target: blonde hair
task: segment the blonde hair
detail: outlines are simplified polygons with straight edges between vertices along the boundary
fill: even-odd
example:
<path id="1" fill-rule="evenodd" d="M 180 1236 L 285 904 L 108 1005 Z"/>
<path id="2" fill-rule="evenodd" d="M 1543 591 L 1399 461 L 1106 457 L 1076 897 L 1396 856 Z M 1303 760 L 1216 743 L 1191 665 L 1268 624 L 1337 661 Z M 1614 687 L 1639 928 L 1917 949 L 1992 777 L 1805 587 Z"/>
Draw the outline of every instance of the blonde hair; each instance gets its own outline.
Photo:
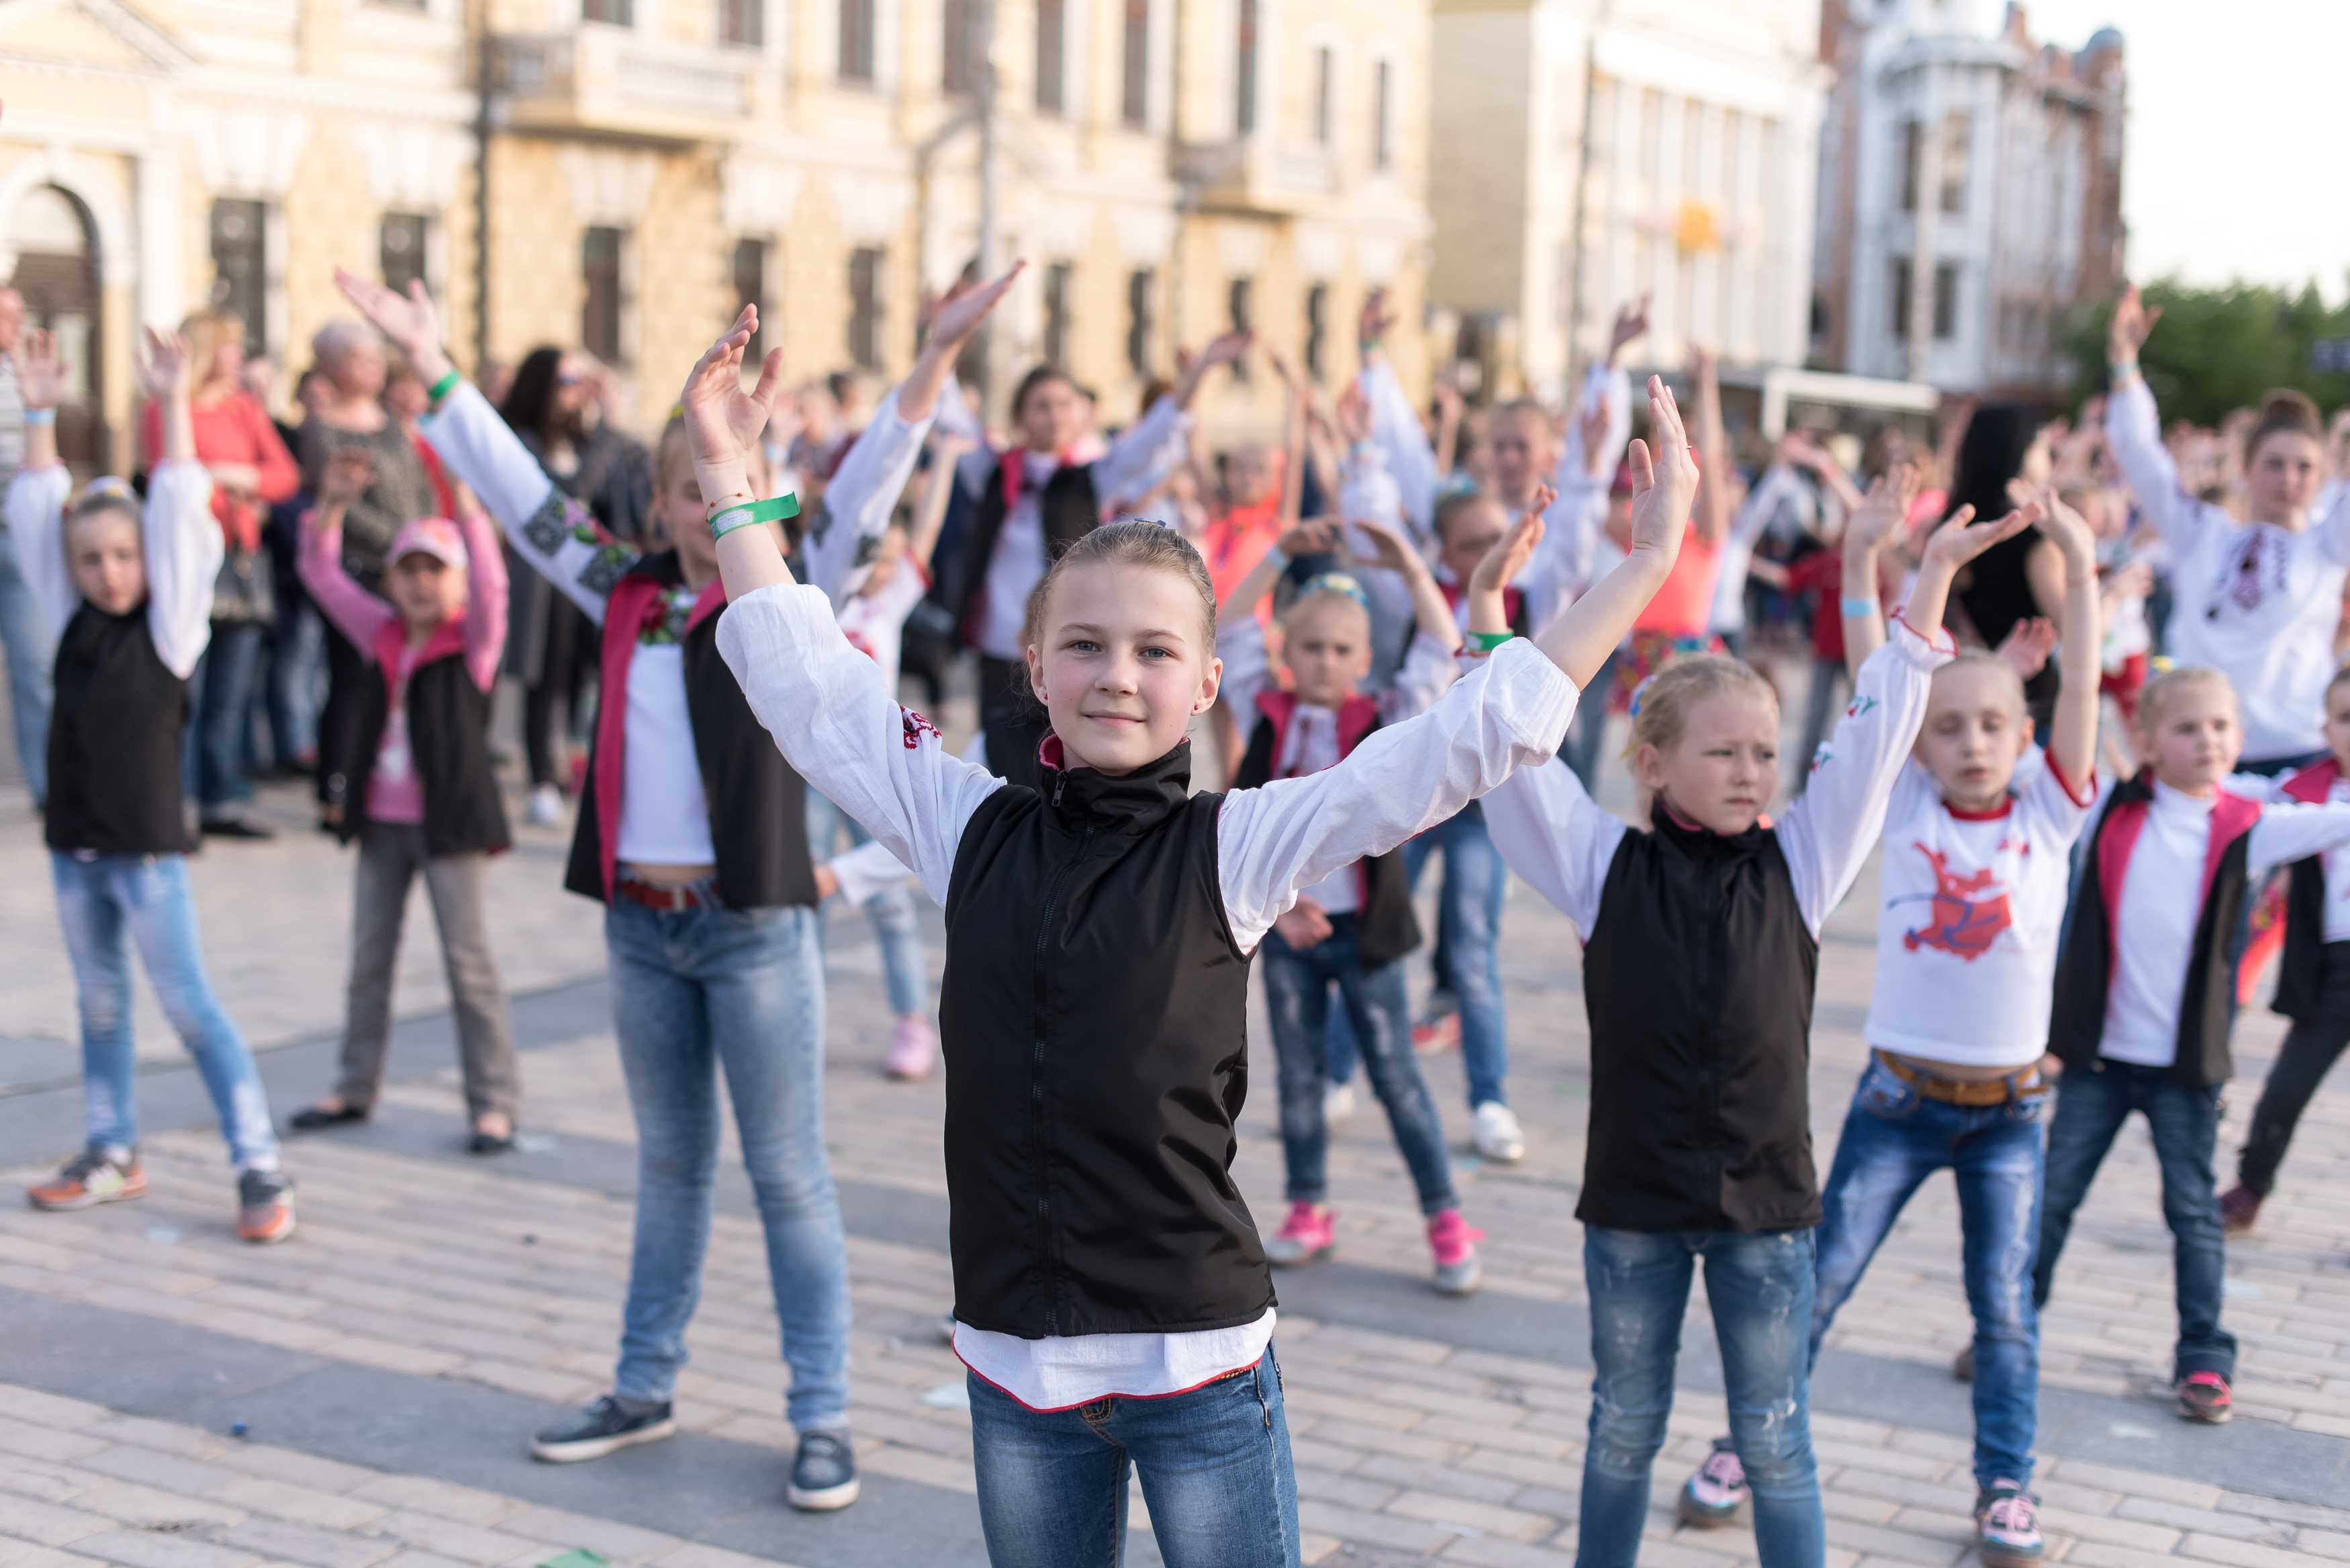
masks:
<path id="1" fill-rule="evenodd" d="M 1669 751 L 1680 738 L 1686 727 L 1689 711 L 1697 703 L 1715 696 L 1733 692 L 1759 696 L 1777 709 L 1777 694 L 1757 671 L 1740 660 L 1722 655 L 1705 654 L 1681 658 L 1651 675 L 1638 689 L 1632 702 L 1630 751 L 1651 745 L 1660 752 Z"/>
<path id="2" fill-rule="evenodd" d="M 2159 722 L 2161 708 L 2172 695 L 2190 686 L 2214 686 L 2226 694 L 2232 705 L 2236 700 L 2234 690 L 2225 674 L 2212 667 L 2185 666 L 2165 670 L 2148 681 L 2140 695 L 2137 707 L 2137 727 L 2150 735 Z"/>
<path id="3" fill-rule="evenodd" d="M 1101 525 L 1081 536 L 1052 565 L 1028 597 L 1023 639 L 1032 645 L 1040 640 L 1045 608 L 1052 588 L 1063 572 L 1079 566 L 1107 564 L 1168 571 L 1181 576 L 1198 595 L 1201 605 L 1204 649 L 1213 649 L 1217 622 L 1216 595 L 1207 568 L 1197 549 L 1180 531 L 1145 521 L 1127 519 Z"/>
<path id="4" fill-rule="evenodd" d="M 2028 717 L 2028 701 L 2023 681 L 2012 666 L 1994 654 L 1979 649 L 1963 650 L 1934 672 L 1933 681 L 1939 683 L 1944 674 L 1956 670 L 1973 669 L 1989 670 L 2004 678 L 2002 684 L 2011 692 L 2015 711 Z"/>
<path id="5" fill-rule="evenodd" d="M 1342 607 L 1360 619 L 1366 637 L 1369 635 L 1371 625 L 1367 606 L 1356 594 L 1337 586 L 1326 583 L 1319 585 L 1309 584 L 1281 613 L 1279 620 L 1285 630 L 1304 616 L 1318 608 L 1334 605 Z"/>
<path id="6" fill-rule="evenodd" d="M 199 379 L 208 374 L 214 357 L 224 341 L 244 342 L 245 327 L 241 317 L 220 307 L 204 307 L 189 314 L 182 323 L 181 334 L 188 341 L 190 373 Z"/>
<path id="7" fill-rule="evenodd" d="M 136 526 L 142 523 L 141 504 L 130 485 L 119 476 L 106 475 L 92 479 L 68 500 L 62 515 L 62 531 L 69 537 L 72 530 L 86 520 L 110 513 L 120 514 Z"/>

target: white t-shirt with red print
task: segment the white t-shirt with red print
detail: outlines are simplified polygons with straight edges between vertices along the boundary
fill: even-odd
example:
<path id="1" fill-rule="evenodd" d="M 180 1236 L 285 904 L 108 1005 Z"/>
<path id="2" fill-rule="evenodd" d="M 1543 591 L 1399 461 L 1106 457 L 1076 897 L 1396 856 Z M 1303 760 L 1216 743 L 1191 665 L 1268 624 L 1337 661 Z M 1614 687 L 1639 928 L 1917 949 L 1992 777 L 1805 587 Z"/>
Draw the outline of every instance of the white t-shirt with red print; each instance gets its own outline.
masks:
<path id="1" fill-rule="evenodd" d="M 1898 1054 L 1985 1068 L 2024 1067 L 2045 1052 L 2059 937 L 2068 897 L 2070 851 L 2089 820 L 2095 798 L 2094 780 L 2073 790 L 2053 764 L 2027 756 L 2002 808 L 1987 813 L 1964 813 L 1945 803 L 1933 775 L 1914 760 L 1906 765 L 1890 796 L 1882 843 L 1876 984 L 1865 1035 L 1871 1045 Z"/>
<path id="2" fill-rule="evenodd" d="M 849 642 L 879 664 L 889 681 L 889 690 L 894 692 L 899 677 L 904 623 L 929 590 L 930 576 L 919 562 L 901 558 L 889 580 L 878 587 L 851 596 L 837 610 L 837 620 Z"/>

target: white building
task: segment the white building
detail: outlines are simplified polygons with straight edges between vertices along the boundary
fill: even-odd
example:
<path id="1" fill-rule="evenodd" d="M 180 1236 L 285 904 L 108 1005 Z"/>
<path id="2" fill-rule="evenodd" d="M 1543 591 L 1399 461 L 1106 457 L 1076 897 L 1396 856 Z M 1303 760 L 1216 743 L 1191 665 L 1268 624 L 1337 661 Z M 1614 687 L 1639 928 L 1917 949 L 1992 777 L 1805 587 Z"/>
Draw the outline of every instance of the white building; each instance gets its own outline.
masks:
<path id="1" fill-rule="evenodd" d="M 1830 0 L 1825 29 L 1838 71 L 1822 140 L 1814 360 L 1856 374 L 1923 380 L 1951 392 L 2037 394 L 2068 379 L 2060 344 L 2067 312 L 2106 296 L 2120 280 L 2124 234 L 2119 209 L 2125 100 L 2122 38 L 2109 28 L 2074 53 L 2033 42 L 2023 6 L 1993 0 Z"/>
<path id="2" fill-rule="evenodd" d="M 1806 356 L 1817 132 L 1829 76 L 1819 59 L 1821 0 L 1436 0 L 1430 195 L 1437 238 L 1429 278 L 1431 303 L 1458 316 L 1463 349 L 1484 365 L 1497 390 L 1557 394 L 1571 369 L 1603 350 L 1616 306 L 1644 292 L 1654 296 L 1653 327 L 1640 358 L 1677 364 L 1691 340 L 1708 346 L 1730 366 L 1799 365 Z"/>

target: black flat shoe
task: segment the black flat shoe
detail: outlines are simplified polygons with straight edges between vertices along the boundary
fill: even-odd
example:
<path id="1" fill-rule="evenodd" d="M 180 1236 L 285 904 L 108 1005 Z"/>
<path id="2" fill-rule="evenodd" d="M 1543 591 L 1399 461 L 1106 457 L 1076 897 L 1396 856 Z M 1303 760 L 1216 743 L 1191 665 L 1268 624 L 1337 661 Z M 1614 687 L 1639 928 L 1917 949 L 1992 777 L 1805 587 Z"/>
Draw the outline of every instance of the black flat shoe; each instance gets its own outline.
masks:
<path id="1" fill-rule="evenodd" d="M 517 1128 L 502 1135 L 475 1130 L 469 1136 L 468 1151 L 476 1156 L 493 1156 L 514 1152 L 518 1147 L 516 1137 Z"/>
<path id="2" fill-rule="evenodd" d="M 267 841 L 275 838 L 276 831 L 264 824 L 243 817 L 216 817 L 203 820 L 201 824 L 202 835 L 206 837 Z"/>
<path id="3" fill-rule="evenodd" d="M 369 1112 L 346 1106 L 329 1109 L 319 1106 L 311 1106 L 296 1112 L 288 1120 L 289 1130 L 299 1133 L 313 1132 L 348 1124 L 366 1122 L 369 1118 Z"/>

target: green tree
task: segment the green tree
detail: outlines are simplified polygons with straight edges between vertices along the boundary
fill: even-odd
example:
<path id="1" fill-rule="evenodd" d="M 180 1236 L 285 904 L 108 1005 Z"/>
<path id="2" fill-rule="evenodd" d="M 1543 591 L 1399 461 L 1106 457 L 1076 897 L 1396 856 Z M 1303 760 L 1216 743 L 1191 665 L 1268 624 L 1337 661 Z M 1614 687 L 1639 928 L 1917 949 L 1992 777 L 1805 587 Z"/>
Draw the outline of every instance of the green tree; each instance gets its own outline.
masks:
<path id="1" fill-rule="evenodd" d="M 2145 286 L 2146 302 L 2164 314 L 2141 354 L 2141 369 L 2166 417 L 2214 427 L 2233 409 L 2257 406 L 2264 393 L 2280 388 L 2298 388 L 2328 410 L 2350 402 L 2350 373 L 2318 374 L 2312 366 L 2313 347 L 2322 339 L 2350 338 L 2350 303 L 2328 307 L 2313 282 L 2295 292 L 2242 282 L 2218 288 L 2193 287 L 2167 279 Z M 2064 341 L 2075 367 L 2074 400 L 2103 390 L 2106 381 L 2106 333 L 2113 308 L 2108 302 L 2077 315 Z"/>

